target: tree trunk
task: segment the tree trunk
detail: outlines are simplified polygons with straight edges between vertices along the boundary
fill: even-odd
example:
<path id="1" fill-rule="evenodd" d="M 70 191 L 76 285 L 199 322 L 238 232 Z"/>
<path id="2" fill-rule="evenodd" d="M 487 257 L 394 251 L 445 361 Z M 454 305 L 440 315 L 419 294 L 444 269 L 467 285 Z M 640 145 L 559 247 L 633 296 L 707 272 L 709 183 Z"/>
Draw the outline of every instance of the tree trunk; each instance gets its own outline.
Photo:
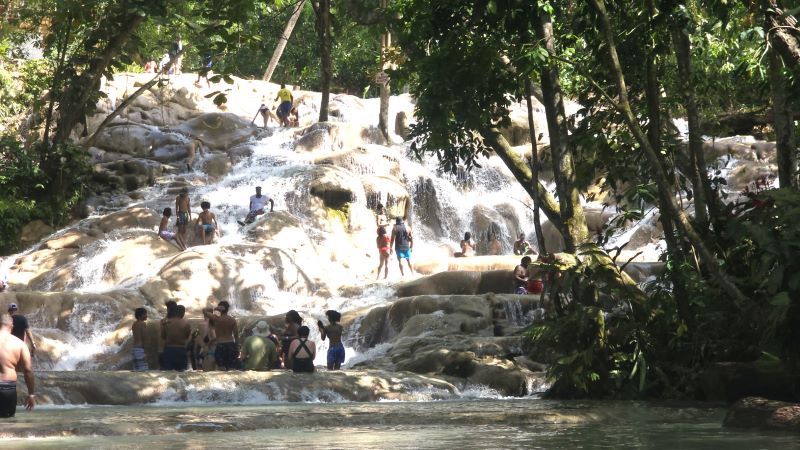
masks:
<path id="1" fill-rule="evenodd" d="M 294 10 L 278 42 L 262 79 L 268 82 L 270 81 L 294 28 L 302 13 L 305 0 L 297 0 Z"/>
<path id="2" fill-rule="evenodd" d="M 793 68 L 800 66 L 800 30 L 797 26 L 797 22 L 791 17 L 781 18 L 783 11 L 778 7 L 777 0 L 762 0 L 762 5 L 765 15 L 765 28 L 768 40 L 771 46 L 780 54 L 784 64 L 788 67 Z"/>
<path id="3" fill-rule="evenodd" d="M 798 188 L 796 157 L 796 149 L 794 141 L 794 132 L 793 113 L 790 102 L 786 95 L 787 89 L 787 83 L 782 72 L 783 68 L 780 56 L 773 50 L 769 50 L 769 78 L 771 90 L 773 107 L 773 124 L 775 132 L 779 183 L 782 188 Z"/>
<path id="4" fill-rule="evenodd" d="M 530 165 L 532 177 L 532 184 L 539 185 L 539 175 L 540 163 L 538 155 L 538 145 L 533 114 L 533 107 L 531 98 L 533 94 L 533 84 L 529 76 L 525 78 L 525 87 L 528 122 L 531 145 L 531 161 Z M 547 255 L 546 245 L 540 221 L 540 210 L 539 201 L 534 199 L 534 206 L 533 210 L 535 231 L 540 254 Z"/>
<path id="5" fill-rule="evenodd" d="M 125 11 L 113 22 L 120 25 L 115 35 L 110 38 L 101 53 L 90 61 L 87 68 L 67 87 L 62 96 L 59 107 L 59 118 L 56 131 L 53 140 L 54 144 L 66 142 L 75 126 L 85 114 L 88 101 L 96 86 L 98 86 L 103 75 L 114 58 L 118 56 L 135 31 L 144 19 L 143 15 L 135 11 Z"/>
<path id="6" fill-rule="evenodd" d="M 380 96 L 379 119 L 379 128 L 387 143 L 390 142 L 389 127 L 389 110 L 390 86 L 388 80 L 380 84 Z M 384 72 L 389 66 L 387 55 L 388 50 L 391 46 L 391 33 L 387 30 L 381 37 L 381 53 L 380 57 L 381 63 L 381 71 Z M 388 0 L 381 0 L 380 8 L 385 11 L 388 7 Z"/>
<path id="7" fill-rule="evenodd" d="M 722 270 L 715 256 L 708 248 L 701 237 L 693 227 L 687 215 L 678 206 L 674 198 L 670 194 L 670 184 L 660 163 L 658 155 L 650 144 L 640 127 L 628 100 L 628 92 L 616 49 L 613 32 L 603 0 L 591 0 L 599 16 L 601 28 L 601 37 L 606 43 L 609 54 L 609 67 L 618 91 L 619 100 L 612 105 L 623 115 L 627 125 L 635 139 L 642 149 L 650 165 L 654 180 L 662 195 L 669 198 L 665 205 L 667 212 L 675 217 L 675 224 L 694 246 L 701 260 L 714 279 L 731 298 L 734 302 L 741 303 L 748 301 L 746 297 Z"/>
<path id="8" fill-rule="evenodd" d="M 561 220 L 561 225 L 559 229 L 564 239 L 565 251 L 573 254 L 576 250 L 578 245 L 587 239 L 588 231 L 586 227 L 583 210 L 580 204 L 579 193 L 576 187 L 571 153 L 568 149 L 568 134 L 566 117 L 559 77 L 559 70 L 556 64 L 551 64 L 541 74 L 541 85 L 550 138 L 550 150 L 552 155 L 554 175 L 558 197 Z M 545 11 L 539 11 L 535 26 L 537 36 L 543 43 L 550 56 L 555 56 L 555 47 L 551 17 Z"/>
<path id="9" fill-rule="evenodd" d="M 331 45 L 330 8 L 330 0 L 312 0 L 311 4 L 315 12 L 316 19 L 315 26 L 318 37 L 318 41 L 321 63 L 321 98 L 319 122 L 328 122 L 328 114 L 330 91 L 330 87 L 332 76 Z"/>

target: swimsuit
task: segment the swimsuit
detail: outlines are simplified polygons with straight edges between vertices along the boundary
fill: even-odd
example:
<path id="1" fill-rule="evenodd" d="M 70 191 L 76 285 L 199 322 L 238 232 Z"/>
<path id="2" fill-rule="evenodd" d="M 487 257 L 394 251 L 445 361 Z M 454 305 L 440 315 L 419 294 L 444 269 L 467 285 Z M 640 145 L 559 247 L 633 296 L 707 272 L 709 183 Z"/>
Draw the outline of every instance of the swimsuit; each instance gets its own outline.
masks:
<path id="1" fill-rule="evenodd" d="M 168 370 L 185 371 L 187 368 L 187 357 L 186 348 L 183 346 L 166 346 L 162 355 L 162 361 L 161 370 Z"/>
<path id="2" fill-rule="evenodd" d="M 215 229 L 213 224 L 203 224 L 202 226 L 206 233 L 213 233 Z"/>
<path id="3" fill-rule="evenodd" d="M 164 230 L 159 233 L 159 236 L 167 240 L 171 240 L 174 239 L 175 235 L 175 233 L 165 230 Z"/>
<path id="4" fill-rule="evenodd" d="M 345 357 L 345 349 L 342 343 L 330 346 L 327 353 L 327 363 L 329 366 L 338 363 L 340 365 L 344 363 Z"/>
<path id="5" fill-rule="evenodd" d="M 0 418 L 7 418 L 14 417 L 16 412 L 17 398 L 16 385 L 16 381 L 0 381 Z"/>
<path id="6" fill-rule="evenodd" d="M 296 358 L 301 349 L 306 349 L 305 350 L 309 355 L 313 354 L 306 345 L 307 339 L 299 339 L 299 344 L 295 350 L 292 356 L 292 368 L 293 372 L 298 373 L 309 373 L 314 372 L 314 363 L 312 357 L 300 358 Z"/>
<path id="7" fill-rule="evenodd" d="M 404 259 L 409 260 L 410 260 L 411 251 L 410 247 L 409 249 L 401 250 L 396 250 L 396 252 L 398 260 Z"/>
<path id="8" fill-rule="evenodd" d="M 184 225 L 188 224 L 189 220 L 189 216 L 188 212 L 178 212 L 177 215 L 177 225 Z"/>
<path id="9" fill-rule="evenodd" d="M 384 235 L 381 239 L 381 245 L 379 246 L 379 250 L 380 254 L 385 256 L 390 254 L 390 239 L 389 237 Z"/>
<path id="10" fill-rule="evenodd" d="M 239 360 L 239 349 L 235 342 L 227 342 L 225 343 L 217 343 L 214 355 L 217 365 L 220 369 L 231 370 L 241 370 L 241 364 Z"/>
<path id="11" fill-rule="evenodd" d="M 141 347 L 133 347 L 132 351 L 133 365 L 133 371 L 145 371 L 149 370 L 149 366 L 146 357 L 144 349 Z"/>

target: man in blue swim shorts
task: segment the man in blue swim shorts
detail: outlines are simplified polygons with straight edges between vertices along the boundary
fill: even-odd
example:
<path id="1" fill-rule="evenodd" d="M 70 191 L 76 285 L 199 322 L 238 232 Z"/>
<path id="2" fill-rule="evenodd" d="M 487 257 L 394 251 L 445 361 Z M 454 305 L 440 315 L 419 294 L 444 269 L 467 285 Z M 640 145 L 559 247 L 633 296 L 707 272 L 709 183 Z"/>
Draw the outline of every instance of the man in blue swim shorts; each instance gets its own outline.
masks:
<path id="1" fill-rule="evenodd" d="M 390 247 L 393 246 L 396 253 L 401 274 L 404 275 L 404 270 L 402 262 L 405 259 L 410 272 L 413 272 L 413 268 L 410 262 L 410 257 L 413 246 L 413 238 L 409 229 L 406 228 L 402 218 L 396 217 L 396 222 L 392 230 Z"/>

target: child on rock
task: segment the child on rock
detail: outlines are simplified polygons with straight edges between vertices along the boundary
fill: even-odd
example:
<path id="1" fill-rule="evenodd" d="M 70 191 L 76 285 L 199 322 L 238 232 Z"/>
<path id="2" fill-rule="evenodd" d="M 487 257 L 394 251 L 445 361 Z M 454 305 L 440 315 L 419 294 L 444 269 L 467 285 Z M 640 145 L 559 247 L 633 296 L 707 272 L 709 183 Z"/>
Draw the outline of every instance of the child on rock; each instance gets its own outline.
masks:
<path id="1" fill-rule="evenodd" d="M 337 311 L 333 310 L 329 310 L 325 313 L 329 321 L 329 325 L 325 326 L 321 320 L 317 322 L 320 332 L 323 341 L 326 337 L 330 339 L 330 343 L 327 355 L 327 368 L 330 370 L 339 370 L 345 359 L 345 350 L 342 341 L 343 327 L 338 323 L 341 319 L 341 314 Z"/>

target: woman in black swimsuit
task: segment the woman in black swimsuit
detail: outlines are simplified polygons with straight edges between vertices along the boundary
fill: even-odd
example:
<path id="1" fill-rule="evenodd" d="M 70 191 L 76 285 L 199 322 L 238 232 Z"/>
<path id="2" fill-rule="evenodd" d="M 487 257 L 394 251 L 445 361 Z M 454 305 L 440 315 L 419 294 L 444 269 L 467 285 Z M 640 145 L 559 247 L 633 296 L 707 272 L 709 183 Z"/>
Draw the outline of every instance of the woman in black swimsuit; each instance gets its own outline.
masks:
<path id="1" fill-rule="evenodd" d="M 308 326 L 301 326 L 298 330 L 299 337 L 291 343 L 289 348 L 290 362 L 293 372 L 305 372 L 307 373 L 314 372 L 314 359 L 316 355 L 315 342 L 307 340 L 310 332 Z"/>

